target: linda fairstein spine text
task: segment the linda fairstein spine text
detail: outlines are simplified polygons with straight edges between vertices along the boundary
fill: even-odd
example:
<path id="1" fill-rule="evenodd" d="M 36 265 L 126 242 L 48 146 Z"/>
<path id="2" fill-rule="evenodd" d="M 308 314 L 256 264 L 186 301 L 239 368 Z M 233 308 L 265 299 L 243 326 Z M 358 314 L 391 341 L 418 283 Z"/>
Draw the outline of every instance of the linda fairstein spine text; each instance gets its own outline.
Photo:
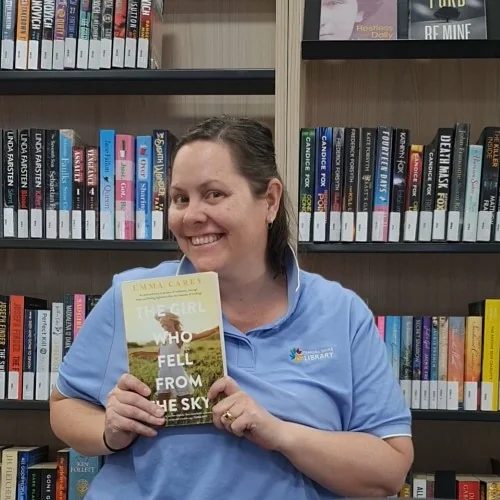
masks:
<path id="1" fill-rule="evenodd" d="M 151 388 L 149 399 L 165 409 L 165 426 L 192 425 L 212 422 L 212 407 L 215 402 L 208 399 L 207 394 L 212 384 L 227 373 L 224 338 L 217 273 L 205 272 L 177 276 L 126 281 L 121 284 L 124 312 L 125 340 L 129 362 L 129 372 Z"/>

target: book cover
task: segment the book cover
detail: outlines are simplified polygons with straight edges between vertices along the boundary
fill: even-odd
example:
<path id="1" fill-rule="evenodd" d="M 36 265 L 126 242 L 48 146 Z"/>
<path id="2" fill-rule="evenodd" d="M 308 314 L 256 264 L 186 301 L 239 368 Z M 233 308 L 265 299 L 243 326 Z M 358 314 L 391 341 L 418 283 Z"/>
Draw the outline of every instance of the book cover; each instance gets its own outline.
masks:
<path id="1" fill-rule="evenodd" d="M 221 308 L 217 273 L 205 272 L 179 276 L 127 281 L 122 284 L 125 333 L 129 363 L 129 372 L 151 388 L 150 399 L 165 409 L 165 426 L 172 426 L 211 423 L 213 402 L 208 400 L 207 393 L 213 383 L 227 373 Z"/>
<path id="2" fill-rule="evenodd" d="M 410 0 L 409 39 L 435 40 L 456 39 L 487 39 L 487 33 L 485 0 Z"/>
<path id="3" fill-rule="evenodd" d="M 320 40 L 389 40 L 398 38 L 398 15 L 397 0 L 321 0 L 321 12 L 319 36 Z"/>

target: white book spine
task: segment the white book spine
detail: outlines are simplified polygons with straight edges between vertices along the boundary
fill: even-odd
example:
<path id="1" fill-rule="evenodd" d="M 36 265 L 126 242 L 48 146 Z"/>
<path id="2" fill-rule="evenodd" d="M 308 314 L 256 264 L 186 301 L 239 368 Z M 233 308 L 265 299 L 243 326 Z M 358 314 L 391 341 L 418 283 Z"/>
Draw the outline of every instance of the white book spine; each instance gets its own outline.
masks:
<path id="1" fill-rule="evenodd" d="M 36 383 L 35 400 L 48 400 L 50 395 L 49 393 L 50 387 L 50 349 L 51 331 L 50 327 L 51 319 L 51 310 L 37 310 L 37 328 L 36 369 Z"/>
<path id="2" fill-rule="evenodd" d="M 59 368 L 63 358 L 63 303 L 57 302 L 52 303 L 51 326 L 51 339 L 50 378 L 50 391 L 51 393 L 56 384 Z"/>

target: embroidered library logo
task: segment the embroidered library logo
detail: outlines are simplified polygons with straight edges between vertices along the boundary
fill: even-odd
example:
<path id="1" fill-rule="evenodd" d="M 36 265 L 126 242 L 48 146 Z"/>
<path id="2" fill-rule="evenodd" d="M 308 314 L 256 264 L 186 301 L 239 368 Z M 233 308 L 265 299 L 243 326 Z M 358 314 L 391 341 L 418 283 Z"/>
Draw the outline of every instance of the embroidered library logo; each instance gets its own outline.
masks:
<path id="1" fill-rule="evenodd" d="M 290 351 L 290 352 L 289 356 L 292 361 L 297 363 L 301 361 L 302 361 L 303 357 L 302 351 L 298 348 L 292 348 Z"/>

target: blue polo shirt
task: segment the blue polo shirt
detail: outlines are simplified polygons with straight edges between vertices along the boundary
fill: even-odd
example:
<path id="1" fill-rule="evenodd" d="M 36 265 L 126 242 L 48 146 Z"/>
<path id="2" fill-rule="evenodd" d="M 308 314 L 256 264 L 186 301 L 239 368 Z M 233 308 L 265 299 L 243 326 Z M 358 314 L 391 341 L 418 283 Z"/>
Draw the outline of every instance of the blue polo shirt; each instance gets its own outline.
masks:
<path id="1" fill-rule="evenodd" d="M 285 316 L 271 324 L 266 324 L 243 335 L 224 318 L 224 327 L 228 373 L 240 387 L 271 413 L 282 419 L 325 430 L 366 432 L 382 438 L 393 436 L 411 436 L 411 416 L 389 363 L 386 348 L 380 337 L 371 312 L 358 296 L 337 283 L 300 269 L 291 248 L 287 258 L 288 310 Z M 208 500 L 226 498 L 244 499 L 297 500 L 329 499 L 337 497 L 301 473 L 280 453 L 267 451 L 250 442 L 207 424 L 198 426 L 161 429 L 155 438 L 140 437 L 130 449 L 108 456 L 102 469 L 93 482 L 85 500 Z M 185 257 L 180 261 L 165 262 L 152 269 L 136 268 L 114 276 L 112 284 L 89 315 L 60 367 L 57 387 L 62 394 L 104 406 L 109 392 L 128 367 L 120 286 L 121 281 L 189 273 L 195 270 Z"/>

